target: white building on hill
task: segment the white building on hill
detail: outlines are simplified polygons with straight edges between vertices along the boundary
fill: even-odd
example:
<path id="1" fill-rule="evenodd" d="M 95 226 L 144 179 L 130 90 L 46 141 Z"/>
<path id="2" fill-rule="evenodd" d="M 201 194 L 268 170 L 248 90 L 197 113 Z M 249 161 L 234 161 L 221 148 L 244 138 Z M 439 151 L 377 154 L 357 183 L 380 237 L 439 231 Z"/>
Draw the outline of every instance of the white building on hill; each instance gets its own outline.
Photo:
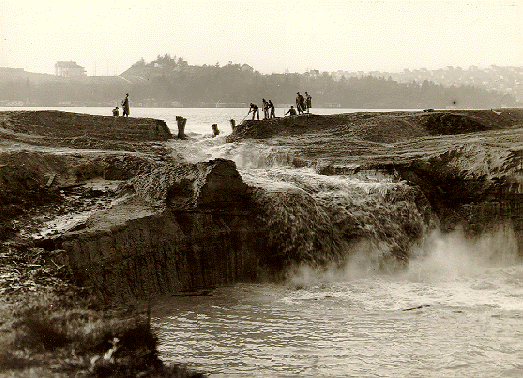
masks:
<path id="1" fill-rule="evenodd" d="M 56 76 L 67 77 L 86 76 L 86 71 L 84 67 L 80 66 L 74 61 L 58 61 L 55 65 L 55 72 Z"/>

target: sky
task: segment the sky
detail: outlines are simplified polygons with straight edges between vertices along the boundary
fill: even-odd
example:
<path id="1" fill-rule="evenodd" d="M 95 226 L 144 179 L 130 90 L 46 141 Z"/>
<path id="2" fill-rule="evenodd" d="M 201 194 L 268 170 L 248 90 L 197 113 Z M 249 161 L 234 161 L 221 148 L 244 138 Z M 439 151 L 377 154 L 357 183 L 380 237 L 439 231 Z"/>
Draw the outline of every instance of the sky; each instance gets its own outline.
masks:
<path id="1" fill-rule="evenodd" d="M 189 65 L 245 63 L 262 73 L 305 72 L 311 69 L 330 72 L 339 71 L 379 71 L 398 72 L 404 69 L 437 69 L 449 66 L 459 66 L 465 69 L 472 65 L 484 68 L 491 65 L 506 66 L 523 66 L 523 0 L 442 0 L 382 1 L 284 0 L 240 1 L 236 0 L 128 1 L 112 0 L 83 2 L 71 0 L 0 1 L 0 67 L 23 68 L 27 71 L 54 74 L 56 61 L 74 61 L 85 68 L 88 76 L 120 74 L 142 58 L 148 63 L 165 54 L 183 58 Z"/>

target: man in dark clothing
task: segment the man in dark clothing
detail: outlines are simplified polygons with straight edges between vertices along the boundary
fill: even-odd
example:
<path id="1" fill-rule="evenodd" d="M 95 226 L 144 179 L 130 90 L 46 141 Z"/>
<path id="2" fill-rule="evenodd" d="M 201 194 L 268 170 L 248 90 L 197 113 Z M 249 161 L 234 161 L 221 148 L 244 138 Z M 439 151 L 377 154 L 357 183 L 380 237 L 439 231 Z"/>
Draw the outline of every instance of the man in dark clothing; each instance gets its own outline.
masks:
<path id="1" fill-rule="evenodd" d="M 297 91 L 296 102 L 296 109 L 299 115 L 302 111 L 301 110 L 301 103 L 300 98 L 301 94 L 298 92 Z"/>
<path id="2" fill-rule="evenodd" d="M 264 119 L 268 119 L 269 117 L 269 108 L 268 103 L 263 97 L 262 102 L 262 107 L 264 114 Z"/>
<path id="3" fill-rule="evenodd" d="M 304 113 L 305 109 L 305 101 L 303 95 L 302 95 L 298 92 L 297 91 L 296 104 L 298 113 L 300 114 Z"/>
<path id="4" fill-rule="evenodd" d="M 129 106 L 129 102 L 128 98 L 129 94 L 127 93 L 124 99 L 121 104 L 122 105 L 122 109 L 123 113 L 122 116 L 126 116 L 128 117 L 130 113 Z"/>
<path id="5" fill-rule="evenodd" d="M 296 111 L 292 105 L 290 108 L 285 114 L 286 115 L 288 114 L 292 116 L 297 114 Z"/>
<path id="6" fill-rule="evenodd" d="M 276 118 L 275 115 L 275 108 L 272 102 L 272 100 L 269 100 L 268 103 L 268 107 L 270 112 L 269 117 L 270 118 Z"/>
<path id="7" fill-rule="evenodd" d="M 253 116 L 252 120 L 254 120 L 256 114 L 258 121 L 259 119 L 259 115 L 258 106 L 256 104 L 252 103 L 250 103 L 250 109 L 248 113 L 248 115 L 251 111 L 253 112 Z"/>

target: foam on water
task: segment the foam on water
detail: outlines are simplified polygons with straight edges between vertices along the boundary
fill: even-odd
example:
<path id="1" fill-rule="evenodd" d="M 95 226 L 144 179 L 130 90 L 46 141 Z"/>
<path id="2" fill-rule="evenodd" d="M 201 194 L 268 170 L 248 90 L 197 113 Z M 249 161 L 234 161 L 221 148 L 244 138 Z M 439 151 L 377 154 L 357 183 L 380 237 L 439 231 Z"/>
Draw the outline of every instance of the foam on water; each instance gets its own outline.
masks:
<path id="1" fill-rule="evenodd" d="M 340 377 L 447 377 L 486 378 L 505 376 L 523 376 L 523 266 L 519 265 L 517 239 L 511 223 L 502 223 L 473 238 L 459 230 L 449 234 L 440 234 L 428 226 L 431 220 L 415 189 L 390 177 L 325 176 L 317 174 L 313 168 L 294 168 L 292 152 L 250 142 L 225 144 L 223 137 L 213 138 L 202 136 L 189 141 L 174 141 L 175 150 L 191 162 L 221 157 L 235 161 L 245 182 L 257 190 L 255 200 L 261 206 L 266 206 L 270 236 L 283 250 L 299 246 L 300 250 L 313 254 L 334 244 L 328 229 L 349 235 L 356 230 L 365 236 L 352 243 L 341 243 L 346 259 L 320 268 L 310 264 L 293 266 L 284 284 L 239 284 L 215 290 L 211 296 L 166 299 L 155 306 L 153 321 L 160 334 L 162 357 L 167 360 L 186 362 L 189 367 L 202 370 L 212 377 Z M 398 247 L 407 247 L 411 257 L 407 268 L 399 271 L 383 269 L 383 257 Z"/>
<path id="2" fill-rule="evenodd" d="M 154 322 L 159 330 L 162 355 L 166 360 L 187 362 L 188 366 L 206 372 L 212 377 L 280 377 L 284 376 L 317 377 L 355 376 L 360 377 L 444 377 L 487 378 L 499 376 L 520 376 L 523 371 L 520 361 L 523 354 L 523 305 L 521 300 L 522 266 L 488 268 L 478 273 L 453 278 L 435 277 L 429 281 L 412 281 L 408 274 L 396 275 L 371 274 L 341 281 L 320 279 L 303 286 L 264 284 L 241 284 L 218 289 L 210 297 L 169 299 L 155 307 Z"/>

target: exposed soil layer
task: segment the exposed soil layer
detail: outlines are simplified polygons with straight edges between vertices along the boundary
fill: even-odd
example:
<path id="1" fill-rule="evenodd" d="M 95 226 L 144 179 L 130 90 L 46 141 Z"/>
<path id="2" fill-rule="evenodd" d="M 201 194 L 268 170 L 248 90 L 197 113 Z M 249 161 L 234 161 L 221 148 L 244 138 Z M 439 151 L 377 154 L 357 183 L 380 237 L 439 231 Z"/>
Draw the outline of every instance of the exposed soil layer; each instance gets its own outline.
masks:
<path id="1" fill-rule="evenodd" d="M 482 131 L 505 129 L 519 125 L 523 120 L 523 109 L 504 109 L 499 111 L 489 110 L 435 111 L 427 112 L 365 112 L 330 115 L 319 115 L 309 114 L 264 120 L 246 120 L 235 128 L 232 134 L 227 137 L 227 141 L 231 142 L 250 138 L 255 139 L 282 138 L 293 136 L 320 134 L 324 137 L 331 137 L 340 141 L 353 140 L 360 140 L 379 143 L 393 143 L 414 138 L 439 135 L 460 134 Z"/>
<path id="2" fill-rule="evenodd" d="M 59 111 L 44 110 L 46 111 L 32 111 L 0 112 L 0 127 L 11 130 L 17 133 L 30 134 L 59 138 L 66 138 L 84 136 L 92 138 L 115 140 L 142 141 L 166 140 L 173 138 L 164 121 L 154 119 L 121 117 L 99 116 Z"/>
<path id="3" fill-rule="evenodd" d="M 190 165 L 163 142 L 171 138 L 162 120 L 104 117 L 58 112 L 0 112 L 0 230 L 2 269 L 0 310 L 7 311 L 33 293 L 46 293 L 46 304 L 95 295 L 102 304 L 122 299 L 132 304 L 138 298 L 150 298 L 160 294 L 206 293 L 216 285 L 260 278 L 260 265 L 276 268 L 300 261 L 327 263 L 341 254 L 353 240 L 371 238 L 389 245 L 390 259 L 406 264 L 408 247 L 424 234 L 426 227 L 434 227 L 434 214 L 445 231 L 461 226 L 473 236 L 497 224 L 508 224 L 515 231 L 521 255 L 523 248 L 523 110 L 506 110 L 367 113 L 344 114 L 328 116 L 304 115 L 260 121 L 244 121 L 227 139 L 230 143 L 249 139 L 253 146 L 287 155 L 286 165 L 315 168 L 314 183 L 307 178 L 291 177 L 295 185 L 275 187 L 243 178 L 232 161 L 220 159 Z M 352 197 L 321 194 L 315 187 L 340 188 L 322 179 L 337 174 L 343 182 L 357 177 L 362 187 L 350 187 Z M 78 360 L 70 350 L 67 358 L 74 366 L 61 376 L 80 370 L 94 377 L 87 354 Z M 15 366 L 18 358 L 28 363 L 35 355 L 6 352 Z M 110 339 L 105 337 L 102 352 L 111 348 Z M 23 321 L 35 324 L 32 317 Z M 386 185 L 376 178 L 385 177 Z"/>
<path id="4" fill-rule="evenodd" d="M 21 142 L 33 145 L 55 147 L 68 147 L 78 149 L 120 150 L 133 151 L 151 151 L 162 152 L 163 146 L 159 143 L 173 138 L 165 122 L 160 120 L 145 118 L 100 116 L 59 111 L 41 111 L 22 111 L 0 112 L 0 136 L 7 148 L 10 144 Z"/>

